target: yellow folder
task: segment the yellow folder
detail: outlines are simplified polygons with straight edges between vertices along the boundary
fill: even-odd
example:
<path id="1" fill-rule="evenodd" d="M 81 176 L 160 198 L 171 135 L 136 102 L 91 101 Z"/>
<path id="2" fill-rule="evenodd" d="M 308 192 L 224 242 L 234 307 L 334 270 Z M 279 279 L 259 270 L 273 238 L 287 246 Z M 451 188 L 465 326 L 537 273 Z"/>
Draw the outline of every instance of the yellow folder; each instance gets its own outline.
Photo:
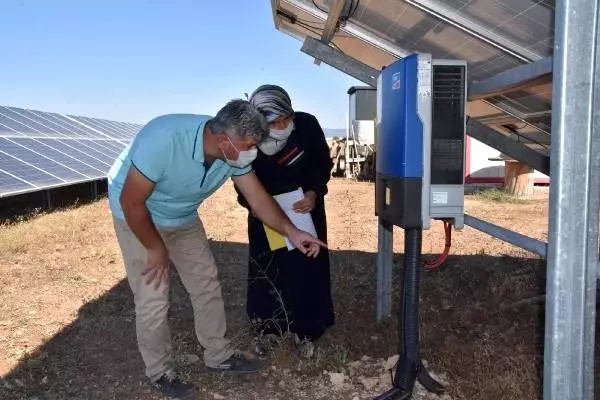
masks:
<path id="1" fill-rule="evenodd" d="M 286 247 L 286 242 L 284 236 L 268 226 L 263 224 L 268 242 L 271 251 L 274 251 L 278 249 Z"/>
<path id="2" fill-rule="evenodd" d="M 298 201 L 304 198 L 304 194 L 302 188 L 299 188 L 293 191 L 273 196 L 281 208 L 293 224 L 298 228 L 311 234 L 316 238 L 317 236 L 316 230 L 312 218 L 309 214 L 298 213 L 293 210 L 293 205 Z M 263 224 L 269 245 L 271 251 L 286 247 L 290 250 L 294 250 L 295 247 L 282 235 L 268 226 Z"/>

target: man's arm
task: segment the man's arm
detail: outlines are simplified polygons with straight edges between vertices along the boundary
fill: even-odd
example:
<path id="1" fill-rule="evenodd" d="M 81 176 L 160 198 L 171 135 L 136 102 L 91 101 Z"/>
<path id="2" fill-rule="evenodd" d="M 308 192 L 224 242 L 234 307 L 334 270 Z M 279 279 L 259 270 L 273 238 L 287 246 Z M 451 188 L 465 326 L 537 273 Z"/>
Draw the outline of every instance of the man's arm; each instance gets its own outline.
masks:
<path id="1" fill-rule="evenodd" d="M 147 261 L 147 268 L 142 275 L 149 274 L 147 284 L 157 278 L 158 279 L 155 285 L 157 289 L 163 279 L 167 279 L 167 273 L 169 262 L 168 251 L 151 218 L 145 203 L 147 199 L 154 189 L 155 183 L 148 179 L 133 166 L 132 166 L 125 181 L 120 198 L 120 202 L 127 224 L 141 243 L 148 250 Z"/>
<path id="2" fill-rule="evenodd" d="M 132 166 L 129 171 L 123 187 L 120 199 L 120 203 L 126 220 L 130 228 L 145 248 L 150 249 L 164 247 L 164 243 L 151 219 L 145 203 L 147 199 L 154 189 L 155 183 L 148 179 L 133 166 Z"/>
<path id="3" fill-rule="evenodd" d="M 253 171 L 243 175 L 231 177 L 236 187 L 243 196 L 253 212 L 260 220 L 283 235 L 287 236 L 293 232 L 296 228 L 273 198 L 268 194 L 258 179 Z"/>

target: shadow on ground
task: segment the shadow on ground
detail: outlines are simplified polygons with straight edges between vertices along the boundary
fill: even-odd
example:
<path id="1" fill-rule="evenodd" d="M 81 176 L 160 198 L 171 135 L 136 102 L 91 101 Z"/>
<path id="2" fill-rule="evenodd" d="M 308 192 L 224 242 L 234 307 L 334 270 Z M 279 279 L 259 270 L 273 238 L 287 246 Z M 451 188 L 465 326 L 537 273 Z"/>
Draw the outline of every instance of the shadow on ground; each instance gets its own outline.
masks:
<path id="1" fill-rule="evenodd" d="M 434 369 L 445 374 L 450 384 L 451 398 L 480 399 L 540 399 L 540 378 L 543 335 L 543 303 L 513 304 L 521 299 L 542 295 L 545 282 L 543 260 L 475 255 L 451 257 L 441 269 L 424 272 L 422 291 L 423 356 Z M 132 297 L 126 281 L 121 281 L 101 297 L 83 306 L 72 323 L 19 363 L 0 384 L 0 399 L 159 399 L 148 386 L 143 373 L 143 365 L 136 346 Z M 376 295 L 375 288 L 376 277 L 375 254 L 357 251 L 331 251 L 332 278 L 337 324 L 323 341 L 323 346 L 332 345 L 345 349 L 347 361 L 358 360 L 364 355 L 375 357 L 387 357 L 397 352 L 395 317 L 381 324 L 375 324 Z M 246 245 L 237 243 L 211 242 L 220 269 L 231 335 L 247 327 L 244 313 Z M 186 294 L 178 279 L 174 279 L 170 317 L 176 353 L 200 354 L 193 330 L 192 311 Z M 192 377 L 204 388 L 239 386 L 240 391 L 261 390 L 268 378 L 259 374 L 251 378 L 219 378 L 203 373 L 199 362 L 187 367 L 187 376 Z M 300 361 L 272 359 L 271 363 L 294 367 Z M 396 278 L 394 285 L 395 305 L 399 296 L 399 282 Z M 395 272 L 401 267 L 402 257 L 398 257 Z M 310 365 L 306 364 L 306 376 L 310 378 Z"/>

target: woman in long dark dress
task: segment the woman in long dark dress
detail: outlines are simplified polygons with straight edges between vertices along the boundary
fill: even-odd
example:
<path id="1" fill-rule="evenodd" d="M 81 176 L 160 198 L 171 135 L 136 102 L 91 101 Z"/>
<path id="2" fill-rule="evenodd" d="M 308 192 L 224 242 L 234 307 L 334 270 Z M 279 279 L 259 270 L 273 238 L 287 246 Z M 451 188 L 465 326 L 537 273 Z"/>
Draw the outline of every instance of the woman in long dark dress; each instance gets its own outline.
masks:
<path id="1" fill-rule="evenodd" d="M 271 251 L 263 224 L 249 209 L 248 220 L 249 250 L 247 300 L 247 313 L 258 333 L 281 335 L 289 331 L 294 334 L 296 343 L 305 345 L 301 352 L 306 356 L 312 355 L 312 342 L 322 336 L 326 329 L 334 324 L 334 314 L 330 286 L 330 274 L 329 251 L 323 247 L 316 258 L 307 257 L 297 250 L 288 251 L 287 247 Z M 263 85 L 252 94 L 250 101 L 266 116 L 270 129 L 270 136 L 258 145 L 258 155 L 252 165 L 259 179 L 272 196 L 302 188 L 305 198 L 294 204 L 295 211 L 303 213 L 310 213 L 319 239 L 327 243 L 327 226 L 324 199 L 333 165 L 323 131 L 314 115 L 302 112 L 294 112 L 288 94 L 281 87 L 273 85 Z M 248 209 L 248 204 L 238 190 L 238 202 Z"/>

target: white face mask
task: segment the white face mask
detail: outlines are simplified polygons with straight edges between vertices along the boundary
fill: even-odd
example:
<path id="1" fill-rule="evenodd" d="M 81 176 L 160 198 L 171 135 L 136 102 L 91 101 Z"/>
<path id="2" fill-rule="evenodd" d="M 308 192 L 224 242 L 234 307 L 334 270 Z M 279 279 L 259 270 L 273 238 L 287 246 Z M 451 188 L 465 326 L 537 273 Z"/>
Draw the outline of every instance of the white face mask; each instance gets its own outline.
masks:
<path id="1" fill-rule="evenodd" d="M 281 130 L 275 129 L 270 129 L 269 136 L 261 142 L 258 146 L 262 152 L 268 155 L 273 155 L 280 151 L 286 146 L 287 140 L 291 134 L 295 127 L 293 122 L 291 121 L 286 128 Z"/>
<path id="2" fill-rule="evenodd" d="M 282 150 L 285 146 L 288 140 L 277 140 L 271 137 L 268 137 L 258 144 L 258 148 L 266 155 L 272 155 L 277 153 Z"/>
<path id="3" fill-rule="evenodd" d="M 287 125 L 287 127 L 281 130 L 275 129 L 270 129 L 270 131 L 269 136 L 277 140 L 287 140 L 294 129 L 295 127 L 293 121 L 289 121 L 291 122 Z"/>
<path id="4" fill-rule="evenodd" d="M 228 139 L 233 147 L 238 152 L 238 156 L 236 160 L 232 160 L 228 159 L 225 153 L 222 149 L 223 154 L 227 163 L 228 164 L 234 167 L 243 168 L 247 166 L 252 163 L 255 159 L 257 155 L 257 149 L 255 148 L 248 150 L 239 151 L 228 136 Z"/>

